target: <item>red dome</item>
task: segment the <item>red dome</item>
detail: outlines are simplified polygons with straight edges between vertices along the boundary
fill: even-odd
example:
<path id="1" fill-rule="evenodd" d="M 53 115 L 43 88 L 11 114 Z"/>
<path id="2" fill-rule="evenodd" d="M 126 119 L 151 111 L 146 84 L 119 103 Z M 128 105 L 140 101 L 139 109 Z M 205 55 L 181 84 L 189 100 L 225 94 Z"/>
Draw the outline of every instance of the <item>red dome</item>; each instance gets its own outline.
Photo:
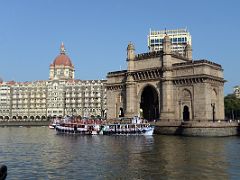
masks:
<path id="1" fill-rule="evenodd" d="M 60 55 L 56 57 L 53 63 L 53 64 L 50 65 L 53 66 L 51 65 L 55 66 L 59 66 L 60 65 L 73 67 L 73 65 L 70 59 L 65 53 L 66 50 L 65 49 L 63 42 L 62 43 L 60 47 Z"/>
<path id="2" fill-rule="evenodd" d="M 63 54 L 60 54 L 60 55 L 56 57 L 53 63 L 54 66 L 62 65 L 66 66 L 70 66 L 73 67 L 72 63 L 70 59 L 67 55 Z"/>

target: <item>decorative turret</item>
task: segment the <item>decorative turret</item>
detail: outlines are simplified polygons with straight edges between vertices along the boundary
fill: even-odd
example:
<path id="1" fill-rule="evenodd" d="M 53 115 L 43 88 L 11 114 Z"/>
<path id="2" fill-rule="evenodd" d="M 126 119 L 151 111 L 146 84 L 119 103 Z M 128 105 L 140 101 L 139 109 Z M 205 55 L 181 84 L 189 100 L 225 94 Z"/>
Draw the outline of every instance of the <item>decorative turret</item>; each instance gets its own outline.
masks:
<path id="1" fill-rule="evenodd" d="M 133 44 L 131 43 L 133 42 L 129 42 L 128 46 L 127 47 L 127 60 L 134 60 L 135 56 L 135 48 Z"/>
<path id="2" fill-rule="evenodd" d="M 171 53 L 171 41 L 168 35 L 166 34 L 163 41 L 163 66 L 162 64 L 163 68 L 167 68 L 172 66 Z"/>
<path id="3" fill-rule="evenodd" d="M 192 60 L 192 48 L 190 44 L 187 44 L 185 48 L 185 57 L 190 60 Z"/>
<path id="4" fill-rule="evenodd" d="M 134 70 L 134 66 L 135 52 L 135 48 L 133 44 L 131 43 L 133 42 L 130 42 L 127 47 L 127 55 L 128 67 L 128 71 L 130 71 Z"/>
<path id="5" fill-rule="evenodd" d="M 163 41 L 163 51 L 166 55 L 167 54 L 171 53 L 171 41 L 168 35 L 166 34 Z"/>

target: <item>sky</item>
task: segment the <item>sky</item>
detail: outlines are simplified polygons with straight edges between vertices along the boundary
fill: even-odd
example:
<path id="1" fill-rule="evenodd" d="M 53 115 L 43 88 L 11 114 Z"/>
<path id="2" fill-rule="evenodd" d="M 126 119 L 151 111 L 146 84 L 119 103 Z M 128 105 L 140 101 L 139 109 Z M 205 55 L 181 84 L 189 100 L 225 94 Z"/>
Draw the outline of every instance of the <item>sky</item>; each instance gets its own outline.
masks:
<path id="1" fill-rule="evenodd" d="M 129 42 L 133 42 L 137 53 L 143 53 L 148 51 L 147 44 L 147 36 L 150 29 L 155 30 L 174 29 L 183 28 L 187 27 L 192 36 L 193 60 L 206 59 L 222 65 L 226 82 L 224 91 L 225 95 L 233 92 L 233 87 L 240 84 L 240 61 L 239 57 L 240 45 L 240 0 L 203 0 L 199 1 L 185 0 L 173 0 L 169 1 L 163 0 L 123 0 L 119 1 L 107 0 L 13 0 L 0 0 L 0 77 L 5 81 L 13 80 L 19 82 L 42 80 L 47 80 L 49 77 L 49 66 L 59 54 L 61 42 L 64 42 L 67 54 L 72 61 L 75 67 L 75 78 L 84 80 L 105 79 L 108 72 L 122 69 L 126 69 L 126 49 Z"/>

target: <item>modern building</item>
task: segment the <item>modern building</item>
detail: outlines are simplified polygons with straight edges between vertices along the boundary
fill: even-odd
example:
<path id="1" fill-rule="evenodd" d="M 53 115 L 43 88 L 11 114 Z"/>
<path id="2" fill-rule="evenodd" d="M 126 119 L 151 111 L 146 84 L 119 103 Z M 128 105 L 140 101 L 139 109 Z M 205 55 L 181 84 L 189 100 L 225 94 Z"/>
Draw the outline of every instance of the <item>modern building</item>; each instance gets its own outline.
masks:
<path id="1" fill-rule="evenodd" d="M 15 121 L 36 120 L 46 120 L 52 117 L 62 117 L 68 115 L 72 115 L 84 117 L 97 116 L 105 117 L 106 111 L 106 90 L 104 84 L 107 80 L 82 80 L 74 79 L 75 72 L 73 63 L 66 53 L 64 45 L 62 42 L 60 49 L 60 54 L 56 57 L 51 65 L 50 64 L 49 80 L 29 82 L 0 82 L 0 120 L 3 121 L 11 120 Z"/>
<path id="2" fill-rule="evenodd" d="M 130 118 L 134 116 L 139 116 L 147 120 L 159 119 L 164 122 L 180 122 L 184 121 L 199 122 L 205 122 L 219 120 L 224 120 L 224 94 L 223 89 L 224 85 L 223 70 L 221 65 L 215 63 L 204 59 L 200 60 L 193 60 L 191 45 L 187 44 L 184 51 L 184 56 L 173 52 L 172 46 L 174 45 L 173 41 L 168 34 L 164 36 L 162 44 L 163 49 L 158 51 L 153 51 L 141 54 L 135 54 L 135 47 L 131 42 L 127 48 L 127 61 L 128 67 L 126 70 L 110 72 L 107 75 L 107 81 L 106 85 L 107 91 L 107 100 L 108 118 L 111 119 L 122 117 Z"/>
<path id="3" fill-rule="evenodd" d="M 188 44 L 192 46 L 191 35 L 187 30 L 186 28 L 184 29 L 167 30 L 153 31 L 150 28 L 150 32 L 148 36 L 148 47 L 151 52 L 154 51 L 162 51 L 163 49 L 163 44 L 164 38 L 166 34 L 169 36 L 172 46 L 171 47 L 171 51 L 174 52 L 178 53 L 184 56 L 186 45 Z"/>

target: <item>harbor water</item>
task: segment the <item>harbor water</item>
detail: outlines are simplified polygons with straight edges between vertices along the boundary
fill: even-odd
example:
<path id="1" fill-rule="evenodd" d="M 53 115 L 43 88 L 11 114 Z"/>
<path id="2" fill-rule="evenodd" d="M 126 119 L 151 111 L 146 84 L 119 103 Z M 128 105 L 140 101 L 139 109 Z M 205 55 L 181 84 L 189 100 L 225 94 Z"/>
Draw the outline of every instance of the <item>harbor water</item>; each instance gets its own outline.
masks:
<path id="1" fill-rule="evenodd" d="M 215 138 L 211 137 L 192 137 L 170 136 L 157 135 L 149 136 L 105 136 L 101 135 L 95 136 L 89 136 L 57 135 L 55 131 L 44 127 L 2 127 L 0 130 L 0 164 L 5 164 L 8 168 L 8 174 L 7 179 L 34 179 L 98 179 L 191 179 L 198 180 L 227 179 L 240 179 L 240 137 L 221 137 Z"/>

